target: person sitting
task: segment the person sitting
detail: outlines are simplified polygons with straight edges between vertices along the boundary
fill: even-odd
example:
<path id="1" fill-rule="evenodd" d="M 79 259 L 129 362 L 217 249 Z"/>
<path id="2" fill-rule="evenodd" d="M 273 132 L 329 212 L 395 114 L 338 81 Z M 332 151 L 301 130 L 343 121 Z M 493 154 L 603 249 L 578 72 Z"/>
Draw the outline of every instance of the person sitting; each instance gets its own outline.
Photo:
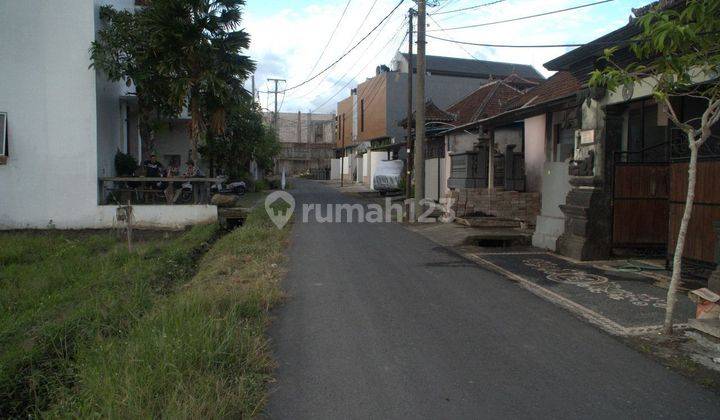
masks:
<path id="1" fill-rule="evenodd" d="M 157 160 L 157 156 L 153 153 L 150 157 L 150 159 L 144 162 L 142 166 L 145 172 L 146 177 L 154 178 L 158 178 L 163 176 L 164 172 L 164 168 L 162 164 Z M 152 184 L 154 188 L 160 189 L 164 189 L 163 182 L 156 182 Z"/>
<path id="2" fill-rule="evenodd" d="M 203 176 L 202 172 L 195 164 L 193 160 L 188 160 L 187 164 L 187 168 L 185 173 L 183 176 L 187 178 L 203 177 L 201 176 Z"/>
<path id="3" fill-rule="evenodd" d="M 165 189 L 165 195 L 168 202 L 172 204 L 176 201 L 182 185 L 181 182 L 168 182 Z M 168 178 L 175 178 L 179 176 L 179 165 L 175 161 L 171 161 L 167 168 L 164 175 Z"/>
<path id="4" fill-rule="evenodd" d="M 193 160 L 187 160 L 187 168 L 183 176 L 186 178 L 200 178 L 205 176 L 200 169 L 195 164 Z M 187 190 L 195 190 L 195 188 L 191 182 L 186 182 L 182 184 L 182 189 Z M 199 191 L 202 192 L 202 190 Z"/>

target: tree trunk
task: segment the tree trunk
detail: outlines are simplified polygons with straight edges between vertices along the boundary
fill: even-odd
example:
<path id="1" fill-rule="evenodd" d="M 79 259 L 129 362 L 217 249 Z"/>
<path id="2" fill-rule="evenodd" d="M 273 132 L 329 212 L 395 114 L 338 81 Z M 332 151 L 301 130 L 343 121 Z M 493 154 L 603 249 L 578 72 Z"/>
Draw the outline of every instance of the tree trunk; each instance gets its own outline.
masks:
<path id="1" fill-rule="evenodd" d="M 191 153 L 192 159 L 195 163 L 195 165 L 198 165 L 198 141 L 200 133 L 200 113 L 199 106 L 197 102 L 197 93 L 194 89 L 191 91 L 190 106 L 191 128 Z"/>
<path id="2" fill-rule="evenodd" d="M 677 299 L 677 289 L 681 280 L 682 270 L 682 260 L 687 232 L 692 213 L 695 195 L 698 154 L 698 145 L 694 138 L 694 133 L 687 133 L 691 153 L 688 174 L 688 187 L 684 211 L 679 230 L 677 240 L 673 261 L 673 268 L 671 280 L 667 295 L 667 303 L 665 320 L 664 325 L 664 333 L 670 335 L 673 331 L 673 319 L 674 311 Z"/>

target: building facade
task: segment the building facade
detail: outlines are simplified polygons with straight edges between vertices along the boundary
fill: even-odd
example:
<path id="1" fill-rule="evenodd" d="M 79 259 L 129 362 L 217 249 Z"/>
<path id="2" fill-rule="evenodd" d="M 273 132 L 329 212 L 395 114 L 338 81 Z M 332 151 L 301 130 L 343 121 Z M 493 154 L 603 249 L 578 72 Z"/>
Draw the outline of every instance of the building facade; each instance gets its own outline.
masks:
<path id="1" fill-rule="evenodd" d="M 99 178 L 115 175 L 114 158 L 117 151 L 129 153 L 142 160 L 142 142 L 137 131 L 136 104 L 132 86 L 109 82 L 102 73 L 90 67 L 89 49 L 100 27 L 99 8 L 107 4 L 132 11 L 136 6 L 135 0 L 66 0 L 62 5 L 40 0 L 0 1 L 0 66 L 3 70 L 0 85 L 0 113 L 6 115 L 6 146 L 0 165 L 0 229 L 42 228 L 53 227 L 70 229 L 111 227 L 115 224 L 116 206 L 99 205 L 103 200 Z M 159 206 L 136 206 L 134 213 L 137 224 L 158 227 L 179 227 L 216 218 L 215 206 L 197 205 Z"/>
<path id="2" fill-rule="evenodd" d="M 329 169 L 329 160 L 334 157 L 335 141 L 335 115 L 330 114 L 299 113 L 278 113 L 277 120 L 277 129 L 281 147 L 280 153 L 275 160 L 275 172 L 279 174 L 283 172 L 289 175 L 294 175 L 309 171 Z M 267 124 L 274 124 L 274 113 L 264 113 Z"/>

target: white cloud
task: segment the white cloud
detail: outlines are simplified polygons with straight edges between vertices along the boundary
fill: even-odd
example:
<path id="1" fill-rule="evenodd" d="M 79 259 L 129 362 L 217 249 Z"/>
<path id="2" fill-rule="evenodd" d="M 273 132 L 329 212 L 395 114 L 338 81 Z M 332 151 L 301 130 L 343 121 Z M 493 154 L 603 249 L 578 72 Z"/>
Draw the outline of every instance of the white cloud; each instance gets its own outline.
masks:
<path id="1" fill-rule="evenodd" d="M 278 77 L 288 79 L 288 86 L 293 86 L 307 79 L 345 5 L 345 0 L 318 1 L 298 6 L 292 0 L 272 14 L 253 14 L 252 9 L 244 16 L 244 24 L 252 37 L 250 55 L 259 63 L 256 77 L 258 90 L 267 90 L 266 77 Z M 624 24 L 632 8 L 647 2 L 636 0 L 624 0 L 534 19 L 483 27 L 443 32 L 434 30 L 428 34 L 470 42 L 502 44 L 563 44 L 589 41 Z M 372 36 L 339 64 L 315 80 L 288 93 L 283 103 L 283 111 L 311 110 L 328 101 L 318 112 L 333 111 L 338 100 L 347 96 L 356 83 L 372 76 L 377 65 L 390 63 L 404 34 L 398 31 L 405 20 L 410 2 L 405 2 L 377 35 Z M 576 0 L 509 0 L 499 4 L 467 12 L 438 15 L 433 18 L 443 27 L 454 27 L 507 19 L 575 6 L 583 3 Z M 378 0 L 374 9 L 361 29 L 356 31 L 371 7 L 372 0 L 353 0 L 341 25 L 314 73 L 320 71 L 340 56 L 347 47 L 365 35 L 397 4 L 396 0 Z M 469 53 L 481 59 L 531 64 L 546 75 L 552 74 L 541 66 L 549 60 L 562 54 L 570 48 L 520 49 L 467 46 L 463 48 L 455 44 L 428 39 L 428 54 L 469 58 Z M 444 10 L 448 10 L 480 4 L 478 0 L 456 0 Z M 272 108 L 272 98 L 262 93 L 261 103 Z M 439 28 L 432 19 L 428 19 L 428 31 Z M 402 46 L 402 51 L 406 51 L 406 41 Z M 333 100 L 327 99 L 339 92 Z M 340 90 L 349 81 L 347 88 Z"/>

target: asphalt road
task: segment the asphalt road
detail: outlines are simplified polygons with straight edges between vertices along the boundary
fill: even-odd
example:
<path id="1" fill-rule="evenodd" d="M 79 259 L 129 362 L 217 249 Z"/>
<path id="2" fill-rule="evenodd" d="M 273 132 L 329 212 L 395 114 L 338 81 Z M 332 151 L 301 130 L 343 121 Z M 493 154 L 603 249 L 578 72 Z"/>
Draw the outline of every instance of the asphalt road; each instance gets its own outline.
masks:
<path id="1" fill-rule="evenodd" d="M 290 299 L 277 313 L 271 333 L 279 366 L 266 414 L 273 418 L 717 418 L 720 412 L 720 398 L 629 348 L 621 342 L 495 274 L 482 269 L 397 224 L 333 224 L 295 222 L 290 249 L 290 271 L 284 285 Z M 344 203 L 350 200 L 329 187 L 309 181 L 295 181 L 298 212 L 304 203 Z"/>

